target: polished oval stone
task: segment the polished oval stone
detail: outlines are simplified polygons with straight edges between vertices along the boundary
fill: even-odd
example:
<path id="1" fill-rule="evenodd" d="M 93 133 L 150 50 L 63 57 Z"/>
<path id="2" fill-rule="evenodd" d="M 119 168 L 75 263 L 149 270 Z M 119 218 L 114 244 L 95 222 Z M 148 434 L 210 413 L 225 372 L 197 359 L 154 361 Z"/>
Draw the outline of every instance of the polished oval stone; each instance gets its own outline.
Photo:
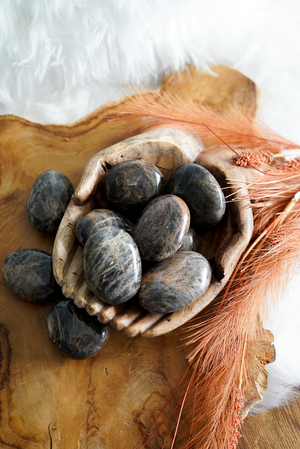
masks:
<path id="1" fill-rule="evenodd" d="M 35 182 L 29 196 L 27 203 L 27 211 L 30 222 L 39 232 L 53 232 L 58 229 L 60 222 L 71 199 L 74 189 L 68 178 L 60 172 L 54 170 L 50 170 L 42 173 Z"/>
<path id="2" fill-rule="evenodd" d="M 177 253 L 170 258 L 155 265 L 143 276 L 141 286 L 138 295 L 139 302 L 144 309 L 151 313 L 169 313 L 177 311 L 191 304 L 205 293 L 210 284 L 212 272 L 209 263 L 203 256 L 198 253 L 189 251 Z"/>
<path id="3" fill-rule="evenodd" d="M 99 229 L 108 226 L 112 226 L 116 228 L 122 229 L 131 234 L 133 231 L 133 226 L 128 220 L 117 213 L 109 210 L 103 209 L 96 209 L 83 216 L 78 220 L 76 228 L 76 235 L 79 242 L 82 246 L 84 246 L 88 238 Z"/>
<path id="4" fill-rule="evenodd" d="M 157 262 L 165 259 L 169 257 L 177 251 L 181 245 L 188 231 L 190 222 L 190 213 L 188 208 L 184 201 L 173 195 L 163 195 L 151 201 L 145 209 L 139 219 L 134 230 L 133 237 L 139 249 L 142 258 L 151 262 Z"/>
<path id="5" fill-rule="evenodd" d="M 107 200 L 112 204 L 121 210 L 127 211 L 144 208 L 151 200 L 163 193 L 164 185 L 163 177 L 159 169 L 153 165 L 143 160 L 133 161 L 126 161 L 115 166 L 107 173 L 105 180 L 105 192 Z"/>
<path id="6" fill-rule="evenodd" d="M 188 232 L 183 241 L 183 242 L 178 251 L 195 251 L 197 250 L 198 242 L 198 236 L 194 229 L 190 228 Z"/>
<path id="7" fill-rule="evenodd" d="M 10 288 L 20 297 L 28 301 L 42 302 L 43 301 L 52 301 L 56 299 L 60 299 L 60 293 L 59 288 L 54 278 L 52 266 L 52 255 L 41 250 L 33 249 L 23 249 L 11 253 L 4 261 L 2 269 L 5 281 Z"/>
<path id="8" fill-rule="evenodd" d="M 88 239 L 84 247 L 83 258 L 85 279 L 90 289 L 96 297 L 106 304 L 115 305 L 123 303 L 132 298 L 137 292 L 140 286 L 142 269 L 141 264 L 141 259 L 136 244 L 130 235 L 123 230 L 112 227 L 106 227 L 99 230 Z"/>
<path id="9" fill-rule="evenodd" d="M 196 164 L 189 163 L 180 167 L 171 178 L 168 185 L 168 192 L 177 195 L 184 200 L 190 209 L 192 225 L 199 229 L 207 229 L 217 225 L 221 220 L 225 213 L 225 198 L 222 190 L 217 181 L 210 172 L 203 167 Z"/>
<path id="10" fill-rule="evenodd" d="M 60 350 L 67 357 L 80 360 L 91 358 L 95 355 L 104 347 L 108 340 L 110 332 L 109 325 L 100 323 L 97 318 L 89 315 L 85 309 L 78 309 L 72 301 L 67 301 L 56 304 L 49 312 L 47 319 L 47 332 L 51 340 Z"/>

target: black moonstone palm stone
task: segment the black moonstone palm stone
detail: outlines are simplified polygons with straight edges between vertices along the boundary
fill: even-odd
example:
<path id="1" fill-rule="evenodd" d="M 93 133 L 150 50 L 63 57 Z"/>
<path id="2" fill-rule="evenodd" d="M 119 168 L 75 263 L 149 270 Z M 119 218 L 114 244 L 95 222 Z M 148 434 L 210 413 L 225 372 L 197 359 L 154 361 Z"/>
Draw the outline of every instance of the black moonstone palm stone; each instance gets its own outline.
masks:
<path id="1" fill-rule="evenodd" d="M 159 263 L 154 266 L 143 276 L 140 291 L 139 289 L 138 297 L 140 304 L 145 310 L 151 313 L 169 313 L 177 311 L 191 304 L 204 294 L 210 284 L 212 274 L 209 262 L 199 253 L 188 251 L 177 252 L 177 253 L 168 259 Z"/>
<path id="2" fill-rule="evenodd" d="M 134 229 L 133 237 L 139 249 L 142 259 L 152 262 L 157 262 L 166 259 L 175 253 L 181 245 L 188 231 L 190 222 L 190 213 L 188 208 L 184 201 L 173 195 L 163 195 L 150 202 L 141 215 Z"/>
<path id="3" fill-rule="evenodd" d="M 52 255 L 41 250 L 33 249 L 23 249 L 11 253 L 4 261 L 2 269 L 5 280 L 7 284 L 17 295 L 26 300 L 35 302 L 52 301 L 60 297 L 60 293 L 59 288 L 54 278 L 52 266 Z"/>
<path id="4" fill-rule="evenodd" d="M 128 220 L 117 213 L 106 209 L 97 209 L 90 212 L 82 217 L 78 220 L 76 228 L 76 232 L 77 238 L 82 247 L 84 246 L 88 238 L 93 234 L 99 229 L 109 226 L 112 226 L 116 228 L 122 229 L 131 234 L 133 230 L 133 226 Z"/>
<path id="5" fill-rule="evenodd" d="M 106 176 L 104 183 L 106 199 L 117 208 L 125 212 L 130 211 L 140 211 L 153 199 L 163 193 L 164 185 L 163 177 L 159 169 L 153 165 L 143 160 L 133 161 L 126 161 L 115 166 L 110 170 Z"/>
<path id="6" fill-rule="evenodd" d="M 48 315 L 47 320 L 47 333 L 51 340 L 60 350 L 67 357 L 79 360 L 91 358 L 95 355 L 104 347 L 108 340 L 110 332 L 109 325 L 100 323 L 96 317 L 92 317 L 87 314 L 86 310 L 77 308 L 72 301 L 64 301 L 53 306 Z"/>
<path id="7" fill-rule="evenodd" d="M 195 251 L 197 250 L 198 242 L 198 236 L 194 229 L 190 228 L 188 232 L 183 241 L 183 242 L 178 251 Z"/>
<path id="8" fill-rule="evenodd" d="M 171 178 L 168 185 L 168 192 L 178 196 L 184 200 L 190 209 L 191 215 L 192 225 L 201 230 L 208 229 L 217 225 L 221 220 L 225 213 L 225 198 L 222 190 L 217 181 L 211 173 L 203 167 L 196 164 L 189 163 L 180 167 Z"/>
<path id="9" fill-rule="evenodd" d="M 54 170 L 50 170 L 42 173 L 35 182 L 29 196 L 27 203 L 27 211 L 30 223 L 40 232 L 55 232 L 58 228 L 61 220 L 74 192 L 74 188 L 68 178 L 60 172 Z"/>
<path id="10" fill-rule="evenodd" d="M 88 239 L 85 245 L 83 253 L 83 262 L 85 279 L 90 289 L 96 297 L 106 304 L 115 305 L 123 303 L 132 298 L 137 292 L 140 286 L 142 269 L 141 260 L 137 246 L 131 236 L 123 230 L 112 227 L 106 227 L 99 230 Z"/>

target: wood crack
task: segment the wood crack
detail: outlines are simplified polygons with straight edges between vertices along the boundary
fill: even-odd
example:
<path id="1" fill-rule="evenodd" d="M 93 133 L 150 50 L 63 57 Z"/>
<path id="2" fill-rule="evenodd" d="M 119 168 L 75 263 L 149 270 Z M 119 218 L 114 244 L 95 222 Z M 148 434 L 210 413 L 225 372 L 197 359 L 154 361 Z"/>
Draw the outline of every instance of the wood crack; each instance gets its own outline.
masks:
<path id="1" fill-rule="evenodd" d="M 48 427 L 48 431 L 50 442 L 50 449 L 54 448 L 53 447 L 52 442 L 51 427 L 51 424 L 55 421 L 53 420 L 49 423 Z"/>

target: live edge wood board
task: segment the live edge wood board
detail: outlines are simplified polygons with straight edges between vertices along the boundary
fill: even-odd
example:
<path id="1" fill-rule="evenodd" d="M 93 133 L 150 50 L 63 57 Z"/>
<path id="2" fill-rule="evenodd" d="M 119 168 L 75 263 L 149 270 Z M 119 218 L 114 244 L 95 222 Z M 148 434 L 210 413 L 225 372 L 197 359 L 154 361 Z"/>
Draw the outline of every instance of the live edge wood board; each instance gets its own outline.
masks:
<path id="1" fill-rule="evenodd" d="M 186 368 L 186 363 L 183 353 L 178 349 L 180 333 L 176 331 L 154 339 L 137 338 L 129 339 L 123 334 L 112 332 L 109 342 L 99 355 L 89 360 L 79 362 L 68 359 L 61 355 L 47 337 L 45 323 L 51 304 L 43 305 L 28 303 L 19 299 L 8 290 L 1 276 L 0 289 L 1 314 L 0 319 L 0 448 L 105 449 L 132 449 L 147 429 L 172 393 Z M 36 177 L 45 170 L 52 169 L 60 170 L 70 178 L 75 187 L 78 183 L 84 166 L 93 154 L 123 139 L 127 132 L 123 125 L 103 121 L 105 107 L 101 108 L 73 125 L 38 125 L 13 116 L 0 116 L 0 200 L 1 266 L 6 256 L 14 250 L 25 248 L 36 248 L 52 252 L 53 237 L 40 234 L 31 227 L 26 216 L 26 201 Z M 162 89 L 180 95 L 187 100 L 193 99 L 222 111 L 232 102 L 239 108 L 251 109 L 256 92 L 254 84 L 237 72 L 218 66 L 216 77 L 199 72 L 192 68 L 188 71 L 167 77 L 164 81 Z M 239 445 L 243 449 L 295 449 L 300 447 L 300 400 L 294 405 L 246 420 Z M 158 449 L 172 424 L 171 419 L 148 445 L 148 449 Z M 164 412 L 163 417 L 168 414 L 179 398 L 175 396 Z M 113 104 L 106 107 L 113 108 Z"/>

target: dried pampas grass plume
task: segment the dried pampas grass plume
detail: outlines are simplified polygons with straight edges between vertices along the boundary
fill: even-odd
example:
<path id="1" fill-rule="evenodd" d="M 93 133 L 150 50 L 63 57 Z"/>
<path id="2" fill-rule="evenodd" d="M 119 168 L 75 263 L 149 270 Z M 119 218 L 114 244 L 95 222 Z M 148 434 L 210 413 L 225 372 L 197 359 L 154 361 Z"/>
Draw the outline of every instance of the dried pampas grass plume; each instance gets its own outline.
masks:
<path id="1" fill-rule="evenodd" d="M 205 146 L 220 145 L 220 143 L 233 148 L 248 149 L 254 149 L 257 151 L 269 151 L 273 153 L 278 153 L 285 149 L 297 148 L 296 144 L 285 139 L 272 131 L 271 129 L 261 122 L 253 121 L 253 118 L 242 114 L 241 111 L 232 108 L 221 114 L 211 109 L 195 103 L 188 103 L 184 101 L 177 96 L 173 96 L 165 92 L 148 93 L 142 92 L 125 98 L 114 110 L 114 115 L 111 119 L 116 119 L 116 113 L 118 116 L 118 120 L 132 118 L 136 118 L 140 119 L 136 126 L 132 126 L 131 132 L 142 132 L 160 127 L 171 127 L 197 133 L 201 138 Z"/>
<path id="2" fill-rule="evenodd" d="M 249 197 L 252 203 L 254 218 L 254 232 L 252 240 L 242 256 L 223 294 L 200 319 L 189 326 L 185 340 L 189 369 L 185 376 L 190 376 L 184 395 L 173 411 L 179 410 L 172 445 L 173 449 L 182 411 L 185 406 L 190 428 L 185 431 L 180 442 L 182 449 L 234 449 L 238 442 L 243 404 L 243 395 L 247 378 L 247 342 L 252 341 L 262 329 L 261 317 L 269 306 L 265 299 L 271 296 L 276 298 L 287 282 L 285 273 L 292 266 L 299 248 L 300 220 L 299 193 L 300 187 L 300 161 L 278 163 L 275 156 L 285 150 L 294 149 L 298 146 L 280 136 L 263 124 L 233 109 L 221 114 L 200 105 L 191 104 L 162 92 L 155 95 L 136 94 L 122 101 L 117 108 L 117 120 L 132 118 L 137 119 L 130 131 L 141 132 L 160 127 L 173 127 L 198 134 L 206 147 L 217 145 L 219 149 L 226 146 L 234 152 L 233 162 L 245 170 L 249 166 L 257 170 L 258 177 L 247 185 Z M 146 447 L 151 435 L 141 447 Z"/>

